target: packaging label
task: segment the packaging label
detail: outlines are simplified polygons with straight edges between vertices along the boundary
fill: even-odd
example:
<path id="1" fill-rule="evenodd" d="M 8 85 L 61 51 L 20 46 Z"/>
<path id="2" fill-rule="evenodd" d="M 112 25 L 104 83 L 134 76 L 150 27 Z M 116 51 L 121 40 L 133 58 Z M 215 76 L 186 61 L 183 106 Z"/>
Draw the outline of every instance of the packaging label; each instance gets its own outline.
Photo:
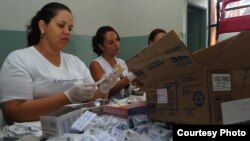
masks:
<path id="1" fill-rule="evenodd" d="M 203 106 L 203 105 L 205 101 L 204 94 L 201 92 L 195 92 L 193 96 L 193 101 L 196 106 L 199 107 Z"/>
<path id="2" fill-rule="evenodd" d="M 230 74 L 212 74 L 212 81 L 213 91 L 231 91 L 231 87 Z"/>
<path id="3" fill-rule="evenodd" d="M 223 124 L 235 124 L 243 122 L 245 122 L 249 121 L 250 117 L 250 98 L 246 98 L 244 99 L 229 101 L 221 103 L 222 113 L 223 120 Z"/>
<path id="4" fill-rule="evenodd" d="M 112 130 L 110 134 L 119 141 L 125 141 L 125 131 L 129 128 L 127 124 L 122 122 L 119 122 L 116 126 L 112 128 Z"/>
<path id="5" fill-rule="evenodd" d="M 168 97 L 167 92 L 167 88 L 162 88 L 164 89 L 157 89 L 157 103 L 168 103 Z"/>
<path id="6" fill-rule="evenodd" d="M 71 129 L 77 131 L 82 132 L 85 127 L 89 124 L 92 119 L 94 119 L 94 117 L 98 114 L 94 113 L 91 112 L 87 111 L 86 111 L 85 113 L 81 115 L 81 117 L 76 120 L 71 127 Z"/>
<path id="7" fill-rule="evenodd" d="M 187 65 L 192 64 L 192 61 L 190 57 L 186 55 L 180 55 L 178 56 L 170 57 L 171 61 L 175 64 L 177 68 L 186 66 Z"/>

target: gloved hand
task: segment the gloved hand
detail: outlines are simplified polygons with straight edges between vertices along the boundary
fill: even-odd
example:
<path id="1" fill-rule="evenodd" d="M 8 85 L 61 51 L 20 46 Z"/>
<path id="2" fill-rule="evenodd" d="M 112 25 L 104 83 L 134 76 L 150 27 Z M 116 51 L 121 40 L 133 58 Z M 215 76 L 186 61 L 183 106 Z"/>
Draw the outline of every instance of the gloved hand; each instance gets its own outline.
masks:
<path id="1" fill-rule="evenodd" d="M 99 88 L 102 93 L 108 93 L 110 89 L 114 87 L 117 82 L 117 81 L 119 77 L 119 75 L 118 77 L 115 73 L 111 73 L 108 75 L 106 75 L 102 76 L 106 79 L 105 80 L 101 82 Z"/>
<path id="2" fill-rule="evenodd" d="M 82 85 L 78 85 L 64 92 L 64 93 L 67 97 L 71 103 L 78 103 L 88 100 L 92 97 L 94 92 L 96 88 L 95 85 L 88 85 L 80 84 Z"/>
<path id="3" fill-rule="evenodd" d="M 127 77 L 130 83 L 132 81 L 137 77 L 131 72 L 129 72 L 127 76 Z"/>
<path id="4" fill-rule="evenodd" d="M 114 87 L 117 82 L 117 81 L 119 77 L 122 73 L 124 70 L 120 64 L 117 64 L 114 68 L 112 72 L 109 74 L 104 75 L 102 79 L 101 78 L 100 82 L 101 80 L 99 88 L 102 93 L 108 93 L 110 89 Z M 103 80 L 105 81 L 102 81 Z"/>

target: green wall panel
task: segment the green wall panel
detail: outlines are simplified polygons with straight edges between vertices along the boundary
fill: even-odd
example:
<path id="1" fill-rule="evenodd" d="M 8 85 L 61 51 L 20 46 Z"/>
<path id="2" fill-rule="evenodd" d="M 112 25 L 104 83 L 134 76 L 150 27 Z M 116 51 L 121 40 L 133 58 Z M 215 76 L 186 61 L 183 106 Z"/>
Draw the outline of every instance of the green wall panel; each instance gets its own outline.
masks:
<path id="1" fill-rule="evenodd" d="M 73 54 L 77 56 L 88 66 L 91 60 L 95 59 L 97 56 L 93 51 L 91 44 L 92 44 L 91 41 L 92 37 L 90 36 L 84 36 L 78 35 L 74 35 L 68 46 L 65 50 L 65 52 Z"/>
<path id="2" fill-rule="evenodd" d="M 27 45 L 26 38 L 26 34 L 25 32 L 17 31 L 12 31 L 0 30 L 0 66 L 1 66 L 4 60 L 10 52 L 16 49 L 18 49 L 25 48 Z"/>
<path id="3" fill-rule="evenodd" d="M 146 47 L 147 47 L 147 40 L 148 36 L 136 36 L 134 37 L 125 37 L 121 38 L 121 46 L 120 50 L 119 57 L 125 60 L 127 60 L 132 57 L 136 54 L 142 50 Z"/>
<path id="4" fill-rule="evenodd" d="M 0 30 L 0 66 L 1 66 L 4 60 L 11 51 L 27 47 L 26 36 L 26 32 L 22 31 L 21 31 Z M 73 54 L 77 56 L 88 66 L 91 60 L 95 59 L 97 56 L 93 51 L 91 44 L 92 36 L 76 35 L 74 35 L 68 46 L 64 51 Z M 145 48 L 147 45 L 147 36 L 137 36 L 133 37 L 122 37 L 121 40 L 121 46 L 120 50 L 119 57 L 125 60 L 129 59 L 141 50 Z"/>
<path id="5" fill-rule="evenodd" d="M 22 31 L 14 31 L 4 30 L 0 30 L 0 66 L 1 66 L 4 60 L 10 52 L 14 50 L 23 48 L 27 47 L 26 36 L 26 32 Z M 91 38 L 90 36 L 86 36 L 74 35 L 68 46 L 65 50 L 65 52 L 71 53 L 77 56 L 87 65 L 88 65 L 90 61 L 97 57 L 95 53 L 92 51 L 91 42 Z"/>

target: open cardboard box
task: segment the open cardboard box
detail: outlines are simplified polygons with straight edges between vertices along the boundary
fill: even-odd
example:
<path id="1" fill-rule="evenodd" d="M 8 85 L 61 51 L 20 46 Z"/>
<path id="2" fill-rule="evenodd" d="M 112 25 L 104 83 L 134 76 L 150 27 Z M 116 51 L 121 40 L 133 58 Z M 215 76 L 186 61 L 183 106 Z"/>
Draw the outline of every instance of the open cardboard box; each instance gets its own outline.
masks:
<path id="1" fill-rule="evenodd" d="M 85 112 L 88 111 L 98 114 L 103 114 L 103 106 L 109 103 L 109 100 L 107 99 L 103 99 L 101 100 L 97 100 L 94 102 L 81 103 L 64 105 L 63 107 L 55 111 L 49 113 L 40 117 L 41 125 L 42 129 L 43 137 L 47 139 L 47 138 L 58 135 L 62 135 L 65 133 L 70 133 L 72 132 L 71 127 L 76 120 Z"/>
<path id="2" fill-rule="evenodd" d="M 227 101 L 250 97 L 250 47 L 249 43 L 250 37 L 250 32 L 243 32 L 236 36 L 210 47 L 198 51 L 192 54 L 192 53 L 188 51 L 185 45 L 174 31 L 170 31 L 166 36 L 143 50 L 127 61 L 127 64 L 129 68 L 146 87 L 147 114 L 149 119 L 178 123 L 189 124 L 222 124 L 221 103 Z"/>

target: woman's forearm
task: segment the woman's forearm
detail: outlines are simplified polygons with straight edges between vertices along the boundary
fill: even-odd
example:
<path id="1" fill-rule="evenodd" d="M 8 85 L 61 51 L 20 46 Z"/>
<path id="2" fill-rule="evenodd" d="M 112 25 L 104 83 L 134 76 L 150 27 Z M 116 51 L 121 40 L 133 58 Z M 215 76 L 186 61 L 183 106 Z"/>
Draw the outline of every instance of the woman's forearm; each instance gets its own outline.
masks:
<path id="1" fill-rule="evenodd" d="M 54 111 L 58 109 L 62 106 L 70 103 L 66 96 L 63 94 L 59 94 L 49 97 L 32 100 L 13 100 L 6 102 L 3 104 L 2 105 L 3 112 L 5 117 L 8 122 L 17 122 L 32 121 L 39 120 L 40 118 L 40 116 L 44 115 L 47 113 Z"/>
<path id="2" fill-rule="evenodd" d="M 117 82 L 117 83 L 109 92 L 109 97 L 111 97 L 116 94 L 118 93 L 123 89 L 129 84 L 129 81 L 127 77 L 124 77 L 124 78 Z"/>

